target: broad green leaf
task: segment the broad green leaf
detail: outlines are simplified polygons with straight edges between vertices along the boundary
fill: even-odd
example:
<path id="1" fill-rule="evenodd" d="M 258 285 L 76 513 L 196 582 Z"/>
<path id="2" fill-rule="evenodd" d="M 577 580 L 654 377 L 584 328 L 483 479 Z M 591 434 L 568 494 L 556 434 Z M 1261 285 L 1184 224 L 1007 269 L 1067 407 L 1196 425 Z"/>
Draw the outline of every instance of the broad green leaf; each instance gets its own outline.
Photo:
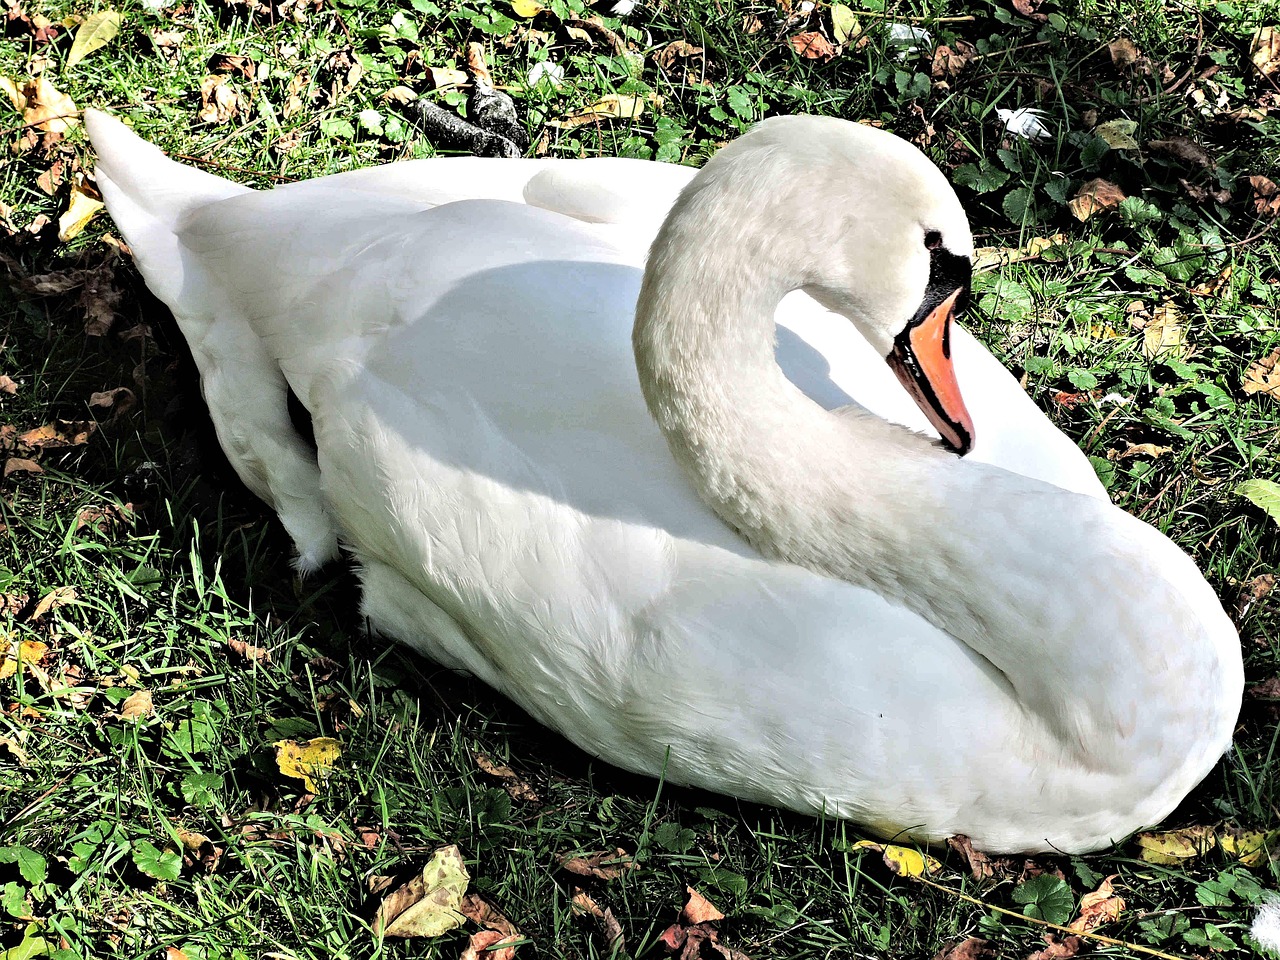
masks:
<path id="1" fill-rule="evenodd" d="M 1027 187 L 1018 187 L 1008 192 L 1002 203 L 1003 212 L 1013 223 L 1020 224 L 1036 219 L 1036 211 L 1033 191 Z"/>
<path id="2" fill-rule="evenodd" d="M 157 880 L 174 881 L 179 877 L 182 865 L 182 855 L 175 851 L 162 851 L 148 840 L 137 840 L 132 845 L 132 858 L 134 863 L 141 872 Z"/>
<path id="3" fill-rule="evenodd" d="M 33 885 L 41 883 L 45 880 L 47 873 L 47 862 L 41 854 L 32 848 L 17 844 L 0 849 L 0 863 L 12 863 L 16 864 L 21 875 L 27 883 Z"/>
<path id="4" fill-rule="evenodd" d="M 31 960 L 49 956 L 52 948 L 48 941 L 37 934 L 38 924 L 32 923 L 25 930 L 22 941 L 18 945 L 0 952 L 0 960 Z"/>
<path id="5" fill-rule="evenodd" d="M 1252 479 L 1242 483 L 1235 488 L 1235 493 L 1246 498 L 1265 512 L 1280 525 L 1280 483 L 1259 479 Z"/>
<path id="6" fill-rule="evenodd" d="M 91 53 L 107 45 L 118 33 L 121 23 L 121 15 L 113 10 L 104 10 L 90 16 L 78 27 L 66 64 L 66 69 L 70 69 Z"/>
<path id="7" fill-rule="evenodd" d="M 189 773 L 183 777 L 180 788 L 184 801 L 194 806 L 205 807 L 212 806 L 215 801 L 215 791 L 221 790 L 224 786 L 224 780 L 221 774 L 213 773 Z"/>
<path id="8" fill-rule="evenodd" d="M 1102 139 L 1111 149 L 1128 149 L 1135 150 L 1140 149 L 1140 145 L 1132 136 L 1137 128 L 1137 122 L 1132 120 L 1118 119 L 1099 124 L 1092 132 Z"/>
<path id="9" fill-rule="evenodd" d="M 0 892 L 0 906 L 10 918 L 21 920 L 33 920 L 31 907 L 26 897 L 26 888 L 15 882 L 8 882 Z"/>
<path id="10" fill-rule="evenodd" d="M 1025 915 L 1057 924 L 1065 924 L 1072 915 L 1075 901 L 1069 886 L 1060 878 L 1047 874 L 1042 874 L 1018 885 L 1014 890 L 1012 895 L 1015 902 L 1023 905 Z"/>

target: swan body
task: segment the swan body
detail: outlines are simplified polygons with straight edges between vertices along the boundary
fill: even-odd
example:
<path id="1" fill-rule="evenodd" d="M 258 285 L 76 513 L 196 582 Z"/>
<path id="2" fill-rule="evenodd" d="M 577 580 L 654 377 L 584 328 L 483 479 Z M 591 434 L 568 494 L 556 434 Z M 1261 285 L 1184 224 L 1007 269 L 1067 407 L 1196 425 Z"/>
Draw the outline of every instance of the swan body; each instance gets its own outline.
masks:
<path id="1" fill-rule="evenodd" d="M 450 667 L 471 672 L 585 749 L 624 768 L 796 810 L 853 818 L 879 834 L 933 841 L 962 832 L 987 851 L 1095 850 L 1165 817 L 1228 748 L 1243 684 L 1238 636 L 1191 560 L 1162 535 L 1109 504 L 1084 457 L 1044 418 L 992 356 L 957 326 L 942 342 L 977 438 L 964 459 L 946 450 L 885 365 L 941 261 L 919 241 L 937 237 L 949 264 L 973 252 L 963 212 L 942 176 L 916 150 L 882 131 L 816 118 L 775 118 L 723 151 L 700 173 L 634 161 L 421 160 L 255 192 L 170 161 L 109 116 L 88 113 L 101 190 L 150 287 L 170 306 L 190 343 L 220 440 L 244 481 L 278 511 L 308 569 L 334 556 L 339 540 L 358 560 L 369 622 Z M 293 433 L 284 402 L 290 387 L 313 416 L 315 452 Z M 923 313 L 945 325 L 957 296 Z"/>

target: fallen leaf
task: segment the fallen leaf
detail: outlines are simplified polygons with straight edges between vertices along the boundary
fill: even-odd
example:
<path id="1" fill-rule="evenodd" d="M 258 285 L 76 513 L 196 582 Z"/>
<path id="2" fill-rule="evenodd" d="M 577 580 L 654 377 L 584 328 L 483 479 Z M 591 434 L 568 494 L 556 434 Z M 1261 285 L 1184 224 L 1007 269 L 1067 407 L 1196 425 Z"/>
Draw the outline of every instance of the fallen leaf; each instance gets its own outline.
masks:
<path id="1" fill-rule="evenodd" d="M 41 641 L 31 640 L 24 640 L 12 645 L 3 660 L 0 660 L 0 679 L 5 679 L 16 674 L 20 662 L 32 665 L 39 663 L 48 653 L 48 646 Z"/>
<path id="2" fill-rule="evenodd" d="M 974 45 L 962 40 L 957 40 L 954 45 L 940 45 L 935 49 L 931 64 L 931 76 L 935 79 L 954 78 L 964 69 L 977 53 L 977 49 Z"/>
<path id="3" fill-rule="evenodd" d="M 575 888 L 571 900 L 571 911 L 576 915 L 593 917 L 599 925 L 606 942 L 606 948 L 615 956 L 621 956 L 625 946 L 625 938 L 621 926 L 614 916 L 610 908 L 601 909 L 594 899 L 580 888 Z"/>
<path id="4" fill-rule="evenodd" d="M 1099 124 L 1093 128 L 1093 134 L 1104 140 L 1112 149 L 1125 150 L 1140 150 L 1140 144 L 1132 137 L 1137 128 L 1137 121 L 1125 119 L 1116 119 Z"/>
<path id="5" fill-rule="evenodd" d="M 28 15 L 18 0 L 6 0 L 5 34 L 10 36 L 26 34 L 31 36 L 36 43 L 49 43 L 61 34 L 61 27 L 40 14 Z"/>
<path id="6" fill-rule="evenodd" d="M 1185 328 L 1180 321 L 1180 312 L 1174 303 L 1168 302 L 1153 310 L 1150 319 L 1143 328 L 1142 353 L 1150 361 L 1172 356 L 1177 359 L 1185 359 L 1191 350 L 1187 342 Z"/>
<path id="7" fill-rule="evenodd" d="M 1278 524 L 1280 524 L 1280 483 L 1262 479 L 1252 479 L 1243 482 L 1235 488 L 1234 493 L 1247 499 L 1262 510 Z"/>
<path id="8" fill-rule="evenodd" d="M 994 874 L 992 861 L 986 854 L 974 849 L 969 838 L 964 835 L 957 835 L 947 839 L 948 846 L 963 857 L 968 864 L 975 882 L 991 878 Z"/>
<path id="9" fill-rule="evenodd" d="M 854 849 L 870 849 L 881 853 L 886 866 L 892 872 L 898 875 L 913 878 L 940 871 L 942 864 L 935 858 L 911 848 L 890 844 L 883 844 L 868 840 L 861 840 L 853 844 Z"/>
<path id="10" fill-rule="evenodd" d="M 42 450 L 61 449 L 84 445 L 97 429 L 97 424 L 93 421 L 77 421 L 55 420 L 54 422 L 25 432 L 18 437 L 19 443 L 29 448 Z"/>
<path id="11" fill-rule="evenodd" d="M 1077 955 L 1084 943 L 1083 939 L 1079 936 L 1071 935 L 1061 939 L 1052 934 L 1045 934 L 1044 939 L 1048 945 L 1044 949 L 1036 951 L 1028 956 L 1027 960 L 1069 960 Z"/>
<path id="12" fill-rule="evenodd" d="M 66 163 L 60 158 L 38 177 L 36 182 L 38 187 L 49 196 L 54 196 L 62 185 Z"/>
<path id="13" fill-rule="evenodd" d="M 1118 69 L 1124 69 L 1135 63 L 1141 55 L 1139 50 L 1133 42 L 1127 38 L 1122 37 L 1106 45 L 1113 65 Z"/>
<path id="14" fill-rule="evenodd" d="M 1018 248 L 1004 247 L 982 247 L 974 249 L 973 262 L 973 271 L 978 272 L 989 271 L 1010 264 L 1038 258 L 1048 251 L 1062 246 L 1067 243 L 1067 235 L 1059 233 L 1049 237 L 1031 237 L 1024 246 Z"/>
<path id="15" fill-rule="evenodd" d="M 70 69 L 91 53 L 105 46 L 118 34 L 121 23 L 121 15 L 113 10 L 103 10 L 88 17 L 78 28 L 65 65 L 65 69 Z"/>
<path id="16" fill-rule="evenodd" d="M 43 473 L 43 469 L 37 461 L 26 458 L 14 457 L 6 459 L 2 475 L 6 478 L 14 474 L 21 473 L 39 474 Z"/>
<path id="17" fill-rule="evenodd" d="M 431 860 L 418 875 L 386 896 L 380 904 L 373 924 L 374 932 L 389 937 L 430 937 L 439 936 L 462 925 L 468 919 L 459 911 L 470 877 L 459 849 L 455 844 L 436 850 Z"/>
<path id="18" fill-rule="evenodd" d="M 646 98 L 637 96 L 625 96 L 611 93 L 597 101 L 578 113 L 561 120 L 548 121 L 548 126 L 568 130 L 587 124 L 613 119 L 636 119 L 644 113 Z M 651 100 L 654 95 L 648 95 Z"/>
<path id="19" fill-rule="evenodd" d="M 25 766 L 30 764 L 30 757 L 27 753 L 14 739 L 6 737 L 0 737 L 0 747 L 8 751 L 19 764 Z"/>
<path id="20" fill-rule="evenodd" d="M 1096 890 L 1082 896 L 1079 908 L 1079 915 L 1067 926 L 1072 930 L 1082 933 L 1116 920 L 1123 909 L 1125 904 L 1123 899 L 1114 893 L 1112 882 L 1118 875 L 1113 875 L 1104 879 Z"/>
<path id="21" fill-rule="evenodd" d="M 515 955 L 515 946 L 502 946 L 505 942 L 514 940 L 518 943 L 522 941 L 518 937 L 514 938 L 492 930 L 487 930 L 474 933 L 470 936 L 468 946 L 461 956 L 461 960 L 512 960 Z"/>
<path id="22" fill-rule="evenodd" d="M 1251 868 L 1259 867 L 1280 856 L 1280 830 L 1260 831 L 1244 831 L 1227 828 L 1217 834 L 1220 849 L 1230 857 Z"/>
<path id="23" fill-rule="evenodd" d="M 1099 212 L 1114 209 L 1127 197 L 1118 186 L 1102 178 L 1095 178 L 1082 185 L 1068 205 L 1073 216 L 1080 221 L 1084 221 Z"/>
<path id="24" fill-rule="evenodd" d="M 1276 369 L 1280 361 L 1280 348 L 1277 348 L 1266 356 L 1251 363 L 1244 373 L 1242 388 L 1245 394 L 1260 394 L 1280 401 L 1280 370 Z"/>
<path id="25" fill-rule="evenodd" d="M 1257 30 L 1252 40 L 1250 50 L 1250 59 L 1253 67 L 1259 75 L 1270 76 L 1280 70 L 1280 31 L 1274 26 L 1263 26 Z"/>
<path id="26" fill-rule="evenodd" d="M 670 72 L 679 60 L 704 56 L 704 48 L 689 43 L 683 40 L 677 40 L 666 45 L 655 57 L 657 64 L 663 69 Z"/>
<path id="27" fill-rule="evenodd" d="M 1041 0 L 1012 0 L 1012 4 L 1016 12 L 1023 16 L 1038 22 L 1044 22 L 1048 20 L 1048 15 L 1043 13 L 1038 12 L 1037 8 L 1039 7 Z"/>
<path id="28" fill-rule="evenodd" d="M 136 691 L 123 701 L 119 710 L 120 718 L 128 720 L 140 720 L 152 715 L 154 711 L 152 692 L 144 689 Z"/>
<path id="29" fill-rule="evenodd" d="M 1205 148 L 1188 137 L 1184 136 L 1176 136 L 1168 139 L 1148 141 L 1148 147 L 1154 150 L 1165 153 L 1200 167 L 1207 169 L 1214 167 L 1215 163 L 1212 157 Z"/>
<path id="30" fill-rule="evenodd" d="M 1270 179 L 1261 175 L 1252 175 L 1248 177 L 1253 193 L 1253 200 L 1256 212 L 1260 216 L 1274 217 L 1280 214 L 1280 188 Z"/>
<path id="31" fill-rule="evenodd" d="M 1230 281 L 1233 274 L 1233 265 L 1229 264 L 1216 275 L 1213 281 L 1191 287 L 1189 293 L 1196 296 L 1208 296 L 1230 291 Z"/>
<path id="32" fill-rule="evenodd" d="M 513 12 L 518 17 L 526 19 L 531 19 L 546 9 L 543 5 L 533 0 L 512 0 L 511 7 Z"/>
<path id="33" fill-rule="evenodd" d="M 1160 446 L 1150 443 L 1141 443 L 1139 444 L 1131 444 L 1122 452 L 1118 456 L 1119 459 L 1124 459 L 1136 456 L 1142 456 L 1156 458 L 1164 454 L 1171 452 L 1172 448 L 1165 446 Z"/>
<path id="34" fill-rule="evenodd" d="M 1197 203 L 1206 204 L 1213 201 L 1223 204 L 1230 202 L 1232 195 L 1231 191 L 1224 187 L 1218 186 L 1195 184 L 1184 178 L 1178 178 L 1178 181 L 1190 199 Z"/>
<path id="35" fill-rule="evenodd" d="M 236 93 L 227 83 L 228 77 L 224 75 L 208 75 L 201 81 L 200 92 L 202 106 L 198 114 L 200 121 L 211 124 L 221 124 L 229 121 L 238 111 L 238 99 Z"/>
<path id="36" fill-rule="evenodd" d="M 52 590 L 41 598 L 27 618 L 29 622 L 34 622 L 40 619 L 48 613 L 76 600 L 77 596 L 75 588 L 71 586 L 63 586 Z"/>
<path id="37" fill-rule="evenodd" d="M 933 960 L 983 960 L 996 957 L 996 952 L 990 945 L 989 941 L 974 937 L 970 937 L 962 941 L 944 947 L 934 956 Z"/>
<path id="38" fill-rule="evenodd" d="M 637 869 L 636 865 L 628 854 L 620 847 L 613 851 L 600 851 L 572 857 L 565 856 L 561 858 L 561 867 L 568 872 L 579 876 L 592 877 L 607 881 L 615 879 L 627 871 Z"/>
<path id="39" fill-rule="evenodd" d="M 17 382 L 7 375 L 0 375 L 0 392 L 12 396 L 17 394 L 19 386 Z"/>
<path id="40" fill-rule="evenodd" d="M 475 754 L 475 760 L 477 765 L 482 772 L 506 781 L 504 787 L 510 796 L 516 800 L 535 803 L 539 801 L 538 794 L 524 779 L 520 777 L 508 766 L 504 764 L 495 763 L 483 754 Z"/>
<path id="41" fill-rule="evenodd" d="M 329 773 L 341 753 L 341 745 L 336 739 L 318 736 L 304 743 L 288 740 L 280 741 L 275 744 L 277 766 L 282 774 L 290 778 L 301 779 L 307 792 L 313 794 L 318 792 L 316 778 L 323 780 Z"/>
<path id="42" fill-rule="evenodd" d="M 832 28 L 832 35 L 836 43 L 842 45 L 862 33 L 862 28 L 853 10 L 844 3 L 833 3 L 830 9 L 830 13 Z M 861 46 L 866 44 L 856 44 Z"/>
<path id="43" fill-rule="evenodd" d="M 135 407 L 137 403 L 137 398 L 133 391 L 126 387 L 118 387 L 111 390 L 95 392 L 91 395 L 89 402 L 90 408 L 100 410 L 104 413 L 109 415 L 110 421 L 115 421 Z"/>
<path id="44" fill-rule="evenodd" d="M 228 639 L 226 642 L 228 649 L 243 661 L 247 663 L 272 663 L 272 657 L 269 649 L 250 644 L 246 641 L 235 639 Z"/>
<path id="45" fill-rule="evenodd" d="M 838 51 L 825 36 L 816 31 L 809 31 L 792 36 L 788 39 L 788 43 L 796 53 L 805 58 L 829 61 L 837 55 Z"/>
<path id="46" fill-rule="evenodd" d="M 701 960 L 705 958 L 718 956 L 724 960 L 749 960 L 744 953 L 724 946 L 719 943 L 719 932 L 710 922 L 688 926 L 673 924 L 658 937 L 669 953 L 679 954 L 680 960 Z"/>
<path id="47" fill-rule="evenodd" d="M 505 937 L 518 938 L 522 935 L 512 922 L 498 909 L 475 893 L 468 893 L 463 899 L 458 909 L 462 914 L 473 922 L 489 930 L 495 931 Z"/>
<path id="48" fill-rule="evenodd" d="M 1160 833 L 1142 833 L 1136 838 L 1140 860 L 1160 865 L 1176 865 L 1203 855 L 1214 847 L 1216 838 L 1213 827 L 1194 826 L 1188 828 Z"/>
<path id="49" fill-rule="evenodd" d="M 691 886 L 686 886 L 688 899 L 680 914 L 681 922 L 691 925 L 722 920 L 725 915 L 700 893 Z"/>
<path id="50" fill-rule="evenodd" d="M 90 526 L 102 532 L 116 527 L 132 525 L 134 518 L 131 504 L 118 505 L 114 504 L 107 504 L 103 506 L 86 506 L 79 511 L 75 526 L 77 531 Z"/>
<path id="51" fill-rule="evenodd" d="M 157 27 L 152 29 L 148 34 L 153 50 L 161 57 L 171 63 L 177 63 L 180 58 L 180 47 L 186 32 L 180 31 L 165 30 Z"/>
<path id="52" fill-rule="evenodd" d="M 257 66 L 250 56 L 234 54 L 215 53 L 207 63 L 207 68 L 211 74 L 217 74 L 238 75 L 249 81 L 253 81 L 257 74 Z"/>

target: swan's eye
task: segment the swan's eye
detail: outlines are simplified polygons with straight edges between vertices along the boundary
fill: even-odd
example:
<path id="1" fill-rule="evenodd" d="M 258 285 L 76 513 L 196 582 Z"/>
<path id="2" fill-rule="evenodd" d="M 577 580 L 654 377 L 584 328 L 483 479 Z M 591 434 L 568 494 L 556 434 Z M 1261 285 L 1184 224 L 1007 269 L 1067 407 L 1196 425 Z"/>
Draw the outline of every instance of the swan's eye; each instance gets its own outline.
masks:
<path id="1" fill-rule="evenodd" d="M 942 236 L 940 232 L 935 230 L 930 230 L 925 232 L 924 241 L 925 247 L 930 250 L 935 250 L 941 247 L 942 243 Z"/>

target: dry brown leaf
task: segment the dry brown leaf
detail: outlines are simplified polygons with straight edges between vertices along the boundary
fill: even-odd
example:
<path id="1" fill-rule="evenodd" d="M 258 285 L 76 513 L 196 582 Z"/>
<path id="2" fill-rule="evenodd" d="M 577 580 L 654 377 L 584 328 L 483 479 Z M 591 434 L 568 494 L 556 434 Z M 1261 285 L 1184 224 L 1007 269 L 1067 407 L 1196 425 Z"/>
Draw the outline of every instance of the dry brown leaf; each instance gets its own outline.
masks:
<path id="1" fill-rule="evenodd" d="M 20 663 L 33 666 L 39 663 L 48 653 L 48 646 L 41 641 L 31 640 L 26 640 L 9 645 L 5 654 L 0 660 L 0 680 L 13 676 L 16 672 Z"/>
<path id="2" fill-rule="evenodd" d="M 495 931 L 504 937 L 518 938 L 522 935 L 516 927 L 501 911 L 477 894 L 468 893 L 463 899 L 458 909 L 464 916 L 488 930 Z"/>
<path id="3" fill-rule="evenodd" d="M 1259 75 L 1270 76 L 1280 70 L 1280 29 L 1274 26 L 1262 26 L 1255 34 L 1252 41 L 1250 51 L 1250 59 L 1254 69 Z"/>
<path id="4" fill-rule="evenodd" d="M 1242 387 L 1245 394 L 1260 394 L 1280 401 L 1280 370 L 1276 369 L 1280 361 L 1280 347 L 1253 363 L 1245 370 Z"/>
<path id="5" fill-rule="evenodd" d="M 947 839 L 948 846 L 954 851 L 962 856 L 968 864 L 974 879 L 980 881 L 992 877 L 994 872 L 991 859 L 985 854 L 975 849 L 967 835 L 957 835 Z"/>
<path id="6" fill-rule="evenodd" d="M 17 382 L 7 375 L 0 375 L 0 392 L 12 396 L 17 394 L 19 387 Z"/>
<path id="7" fill-rule="evenodd" d="M 4 34 L 8 36 L 30 35 L 36 43 L 49 43 L 59 36 L 63 28 L 46 17 L 38 14 L 32 15 L 27 14 L 19 0 L 5 0 L 6 7 L 4 29 Z"/>
<path id="8" fill-rule="evenodd" d="M 136 691 L 123 701 L 119 710 L 120 718 L 128 720 L 140 720 L 152 715 L 154 711 L 152 692 L 144 689 Z"/>
<path id="9" fill-rule="evenodd" d="M 109 390 L 92 393 L 89 402 L 90 408 L 99 410 L 108 415 L 111 421 L 115 421 L 133 409 L 137 403 L 137 398 L 133 391 L 126 387 L 119 387 Z"/>
<path id="10" fill-rule="evenodd" d="M 1148 147 L 1205 169 L 1212 169 L 1216 164 L 1212 157 L 1205 148 L 1187 136 L 1176 136 L 1163 140 L 1153 140 L 1148 142 Z"/>
<path id="11" fill-rule="evenodd" d="M 58 222 L 58 239 L 63 242 L 67 242 L 79 234 L 84 228 L 104 207 L 103 200 L 97 190 L 87 185 L 82 177 L 78 177 L 70 192 L 68 208 L 60 215 Z"/>
<path id="12" fill-rule="evenodd" d="M 179 948 L 170 946 L 165 949 L 165 960 L 189 960 L 188 955 Z"/>
<path id="13" fill-rule="evenodd" d="M 55 420 L 54 422 L 25 432 L 18 437 L 18 442 L 31 449 L 50 450 L 84 445 L 97 429 L 97 424 L 93 421 L 77 421 Z"/>
<path id="14" fill-rule="evenodd" d="M 520 943 L 519 938 L 508 937 L 499 932 L 491 930 L 475 932 L 470 936 L 468 946 L 461 956 L 461 960 L 514 960 L 516 946 L 503 946 L 502 944 L 513 939 Z"/>
<path id="15" fill-rule="evenodd" d="M 1280 187 L 1267 177 L 1259 175 L 1250 175 L 1248 179 L 1252 187 L 1252 197 L 1256 212 L 1260 216 L 1273 217 L 1280 214 Z"/>
<path id="16" fill-rule="evenodd" d="M 1150 443 L 1142 443 L 1138 444 L 1129 444 L 1127 448 L 1118 455 L 1118 459 L 1124 459 L 1136 456 L 1155 458 L 1172 451 L 1171 447 L 1157 445 Z"/>
<path id="17" fill-rule="evenodd" d="M 547 126 L 568 130 L 584 125 L 612 119 L 636 119 L 644 113 L 646 98 L 642 97 L 610 94 L 592 104 L 579 113 L 560 120 L 548 121 Z M 655 95 L 649 93 L 648 98 L 651 102 L 658 102 Z"/>
<path id="18" fill-rule="evenodd" d="M 134 519 L 132 503 L 122 505 L 108 504 L 101 506 L 92 505 L 85 507 L 78 513 L 75 528 L 78 531 L 88 526 L 92 526 L 100 532 L 119 527 L 131 525 Z"/>
<path id="19" fill-rule="evenodd" d="M 167 31 L 161 28 L 155 28 L 148 32 L 149 39 L 156 54 L 171 63 L 177 63 L 180 58 L 180 47 L 185 35 L 185 31 Z"/>
<path id="20" fill-rule="evenodd" d="M 1049 19 L 1047 14 L 1039 12 L 1037 8 L 1040 6 L 1041 0 L 1012 0 L 1012 4 L 1015 11 L 1021 15 L 1037 22 L 1045 22 Z"/>
<path id="21" fill-rule="evenodd" d="M 1118 207 L 1126 196 L 1118 186 L 1102 178 L 1095 178 L 1082 185 L 1073 199 L 1068 204 L 1073 216 L 1080 221 L 1085 221 L 1096 213 Z"/>
<path id="22" fill-rule="evenodd" d="M 79 110 L 72 98 L 56 89 L 51 81 L 42 75 L 25 82 L 17 91 L 21 99 L 21 106 L 15 100 L 15 106 L 23 111 L 23 122 L 27 128 L 45 133 L 64 134 L 79 124 Z M 14 100 L 13 92 L 6 90 Z"/>
<path id="23" fill-rule="evenodd" d="M 75 588 L 71 586 L 63 586 L 52 590 L 41 598 L 27 618 L 30 622 L 35 622 L 50 612 L 77 600 L 77 594 Z"/>
<path id="24" fill-rule="evenodd" d="M 59 158 L 36 179 L 37 186 L 46 194 L 52 196 L 56 194 L 62 183 L 66 167 L 65 159 Z"/>
<path id="25" fill-rule="evenodd" d="M 1141 55 L 1139 50 L 1133 42 L 1127 38 L 1121 37 L 1108 44 L 1107 48 L 1113 65 L 1118 69 L 1124 69 L 1135 63 Z"/>
<path id="26" fill-rule="evenodd" d="M 686 926 L 676 923 L 668 927 L 658 938 L 670 954 L 678 954 L 680 960 L 701 960 L 705 958 L 718 956 L 724 960 L 749 960 L 745 954 L 719 943 L 719 932 L 711 922 Z"/>
<path id="27" fill-rule="evenodd" d="M 963 40 L 956 40 L 954 45 L 940 45 L 935 49 L 931 64 L 931 76 L 935 79 L 953 78 L 960 74 L 978 52 L 973 44 Z"/>
<path id="28" fill-rule="evenodd" d="M 20 473 L 41 474 L 43 470 L 39 463 L 32 459 L 17 457 L 11 457 L 5 460 L 3 475 L 6 479 L 14 474 Z"/>
<path id="29" fill-rule="evenodd" d="M 996 957 L 996 951 L 990 946 L 989 941 L 974 937 L 970 937 L 962 941 L 944 947 L 935 955 L 934 960 L 985 960 Z"/>
<path id="30" fill-rule="evenodd" d="M 1178 181 L 1190 199 L 1197 203 L 1206 204 L 1212 201 L 1224 204 L 1230 202 L 1232 195 L 1230 190 L 1219 186 L 1194 184 L 1184 178 L 1178 178 Z"/>
<path id="31" fill-rule="evenodd" d="M 795 52 L 806 59 L 815 59 L 825 62 L 834 58 L 839 52 L 824 35 L 816 31 L 808 31 L 790 37 L 787 42 Z"/>
<path id="32" fill-rule="evenodd" d="M 1112 875 L 1103 880 L 1096 891 L 1085 894 L 1081 899 L 1078 917 L 1068 925 L 1071 930 L 1082 933 L 1116 920 L 1123 909 L 1125 904 L 1124 900 L 1114 893 L 1112 882 L 1119 875 Z"/>
<path id="33" fill-rule="evenodd" d="M 682 910 L 680 917 L 682 922 L 689 925 L 719 921 L 726 916 L 692 886 L 685 886 L 689 898 Z"/>
<path id="34" fill-rule="evenodd" d="M 1060 939 L 1053 934 L 1045 934 L 1044 939 L 1048 945 L 1044 949 L 1036 951 L 1028 956 L 1027 960 L 1069 960 L 1078 954 L 1085 941 L 1080 936 L 1070 935 Z"/>
<path id="35" fill-rule="evenodd" d="M 182 845 L 185 865 L 193 869 L 198 868 L 204 872 L 211 873 L 215 870 L 224 851 L 218 847 L 204 834 L 179 827 L 176 830 L 177 836 Z"/>
<path id="36" fill-rule="evenodd" d="M 228 77 L 224 75 L 208 75 L 201 81 L 200 92 L 202 105 L 198 115 L 201 121 L 211 124 L 219 124 L 226 123 L 235 116 L 239 109 L 238 98 L 234 90 L 227 83 Z"/>
<path id="37" fill-rule="evenodd" d="M 628 854 L 620 847 L 613 851 L 600 851 L 572 857 L 566 856 L 561 857 L 561 867 L 568 872 L 579 876 L 592 877 L 607 881 L 615 879 L 627 871 L 637 869 L 636 865 Z"/>
<path id="38" fill-rule="evenodd" d="M 620 924 L 616 919 L 610 908 L 601 908 L 592 897 L 580 888 L 574 888 L 571 901 L 571 911 L 577 916 L 591 916 L 596 920 L 605 939 L 606 949 L 612 951 L 614 956 L 621 956 L 625 946 L 625 938 Z"/>
<path id="39" fill-rule="evenodd" d="M 269 649 L 249 644 L 246 640 L 230 639 L 226 643 L 230 651 L 246 663 L 272 663 L 272 657 Z"/>
<path id="40" fill-rule="evenodd" d="M 482 772 L 506 781 L 504 787 L 513 800 L 528 802 L 539 802 L 539 796 L 532 786 L 505 764 L 496 763 L 483 754 L 476 753 L 475 758 L 477 766 Z"/>
<path id="41" fill-rule="evenodd" d="M 253 81 L 257 73 L 257 66 L 251 56 L 221 53 L 215 53 L 208 62 L 207 68 L 211 74 L 239 75 L 246 80 Z"/>

